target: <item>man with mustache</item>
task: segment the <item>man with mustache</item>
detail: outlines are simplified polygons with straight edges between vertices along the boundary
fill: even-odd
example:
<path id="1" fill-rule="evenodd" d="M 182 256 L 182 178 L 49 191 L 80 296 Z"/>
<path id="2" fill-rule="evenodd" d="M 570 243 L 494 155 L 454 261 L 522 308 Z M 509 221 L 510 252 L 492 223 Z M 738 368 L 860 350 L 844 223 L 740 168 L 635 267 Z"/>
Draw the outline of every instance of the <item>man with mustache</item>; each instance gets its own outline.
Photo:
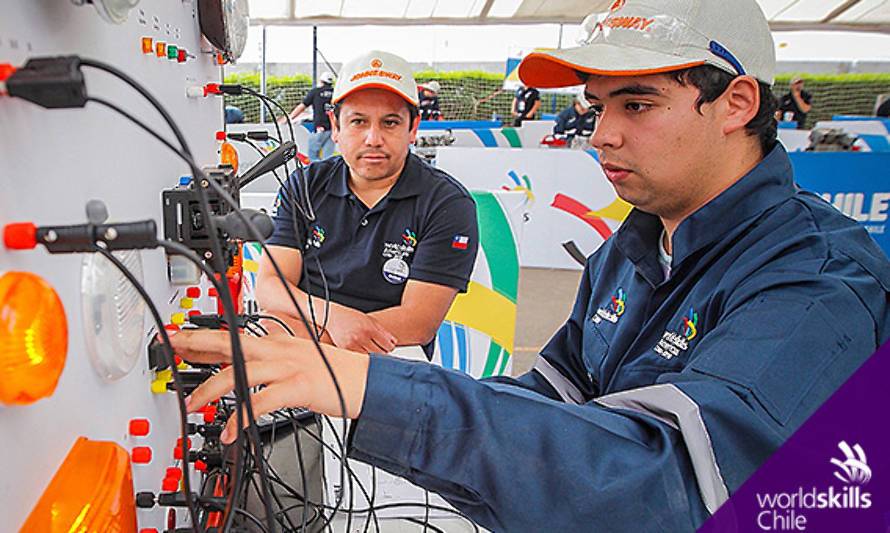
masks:
<path id="1" fill-rule="evenodd" d="M 776 139 L 775 104 L 771 91 L 775 67 L 774 45 L 765 16 L 755 0 L 619 0 L 596 24 L 582 47 L 530 54 L 518 68 L 523 83 L 544 88 L 585 84 L 585 95 L 599 114 L 591 143 L 618 195 L 635 206 L 621 228 L 588 260 L 571 317 L 544 348 L 532 371 L 518 378 L 480 381 L 430 365 L 339 350 L 326 352 L 344 395 L 346 416 L 355 420 L 349 442 L 351 457 L 379 466 L 440 494 L 482 526 L 495 531 L 694 531 L 888 338 L 890 263 L 863 228 L 817 196 L 795 187 L 790 159 Z M 250 384 L 268 384 L 252 401 L 259 412 L 295 404 L 333 415 L 341 412 L 331 378 L 309 345 L 286 339 L 244 339 Z M 230 350 L 224 332 L 177 333 L 172 342 L 179 355 L 200 361 L 226 361 Z M 192 394 L 191 410 L 233 389 L 231 372 L 213 378 Z M 237 430 L 232 419 L 223 440 L 230 441 Z"/>
<path id="2" fill-rule="evenodd" d="M 475 259 L 478 237 L 475 203 L 469 193 L 448 174 L 433 168 L 408 151 L 418 129 L 417 88 L 409 65 L 401 57 L 373 50 L 345 64 L 332 91 L 331 132 L 342 155 L 309 165 L 303 185 L 295 173 L 280 193 L 274 233 L 267 243 L 307 316 L 312 314 L 321 340 L 354 351 L 387 353 L 398 345 L 421 345 L 431 358 L 435 334 L 457 293 L 466 290 Z M 294 322 L 296 311 L 268 258 L 262 258 L 257 286 L 257 299 L 263 308 Z M 297 213 L 291 195 L 299 197 L 305 184 L 312 209 L 305 206 Z M 294 324 L 294 330 L 307 337 L 305 326 Z M 329 307 L 322 301 L 329 294 Z"/>

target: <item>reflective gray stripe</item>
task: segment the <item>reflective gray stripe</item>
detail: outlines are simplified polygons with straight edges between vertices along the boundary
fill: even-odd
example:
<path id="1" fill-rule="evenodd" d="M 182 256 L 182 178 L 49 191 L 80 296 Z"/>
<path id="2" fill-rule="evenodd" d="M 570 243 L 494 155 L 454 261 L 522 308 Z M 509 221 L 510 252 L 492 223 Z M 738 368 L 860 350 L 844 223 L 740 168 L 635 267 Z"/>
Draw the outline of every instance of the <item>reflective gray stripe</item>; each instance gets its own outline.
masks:
<path id="1" fill-rule="evenodd" d="M 669 383 L 625 391 L 598 398 L 596 402 L 606 407 L 627 409 L 651 416 L 680 432 L 687 447 L 702 499 L 708 511 L 712 514 L 729 498 L 728 491 L 717 464 L 710 437 L 697 404 L 677 387 Z"/>
<path id="2" fill-rule="evenodd" d="M 584 403 L 583 396 L 579 389 L 567 378 L 555 368 L 543 357 L 539 355 L 534 365 L 533 369 L 543 376 L 547 382 L 551 385 L 565 402 L 576 404 Z"/>

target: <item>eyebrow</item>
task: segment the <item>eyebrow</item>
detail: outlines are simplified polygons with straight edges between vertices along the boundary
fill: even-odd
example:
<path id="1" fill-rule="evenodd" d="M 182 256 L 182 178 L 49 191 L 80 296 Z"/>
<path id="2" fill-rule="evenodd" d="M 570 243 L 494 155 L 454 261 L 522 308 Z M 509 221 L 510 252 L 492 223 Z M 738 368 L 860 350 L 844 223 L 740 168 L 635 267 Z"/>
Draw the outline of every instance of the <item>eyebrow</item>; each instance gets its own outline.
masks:
<path id="1" fill-rule="evenodd" d="M 609 97 L 615 97 L 625 95 L 645 95 L 658 96 L 662 94 L 656 87 L 647 85 L 637 84 L 626 86 L 609 93 Z M 598 96 L 586 91 L 585 92 L 585 97 L 589 100 L 601 100 Z"/>
<path id="2" fill-rule="evenodd" d="M 349 111 L 344 115 L 349 118 L 369 118 L 370 116 L 366 114 L 359 111 Z M 403 120 L 405 119 L 397 113 L 388 113 L 382 117 L 383 119 L 396 118 Z"/>

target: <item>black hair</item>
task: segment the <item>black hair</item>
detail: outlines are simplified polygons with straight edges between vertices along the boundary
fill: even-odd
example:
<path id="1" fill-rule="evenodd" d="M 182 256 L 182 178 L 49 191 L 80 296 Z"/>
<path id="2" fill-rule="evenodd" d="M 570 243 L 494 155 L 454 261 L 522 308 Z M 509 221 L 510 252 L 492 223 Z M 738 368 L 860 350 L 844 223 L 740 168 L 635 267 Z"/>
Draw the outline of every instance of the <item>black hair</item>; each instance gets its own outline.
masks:
<path id="1" fill-rule="evenodd" d="M 415 120 L 417 120 L 419 115 L 418 107 L 403 99 L 409 113 L 409 130 L 414 127 Z M 342 100 L 334 105 L 332 111 L 338 122 L 341 108 Z"/>
<path id="2" fill-rule="evenodd" d="M 696 108 L 700 114 L 702 105 L 717 100 L 726 90 L 736 75 L 730 73 L 711 65 L 702 65 L 667 73 L 671 78 L 682 86 L 690 85 L 699 89 L 700 95 L 696 102 Z M 778 103 L 770 85 L 757 79 L 759 88 L 760 106 L 757 113 L 745 126 L 747 134 L 758 138 L 763 155 L 768 154 L 776 144 L 777 138 L 777 122 L 775 116 Z M 575 71 L 578 78 L 585 84 L 590 75 L 580 71 Z"/>

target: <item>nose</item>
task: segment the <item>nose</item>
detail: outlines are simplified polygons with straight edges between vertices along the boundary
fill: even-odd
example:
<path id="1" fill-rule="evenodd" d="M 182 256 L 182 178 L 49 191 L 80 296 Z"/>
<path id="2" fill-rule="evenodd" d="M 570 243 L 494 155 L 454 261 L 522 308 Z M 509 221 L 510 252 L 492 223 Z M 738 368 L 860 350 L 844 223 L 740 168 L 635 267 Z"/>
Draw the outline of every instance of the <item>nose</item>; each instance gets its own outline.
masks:
<path id="1" fill-rule="evenodd" d="M 383 143 L 383 131 L 381 125 L 373 123 L 368 126 L 366 133 L 365 142 L 366 146 L 381 146 Z"/>
<path id="2" fill-rule="evenodd" d="M 617 148 L 621 146 L 623 139 L 618 123 L 617 117 L 608 113 L 605 109 L 597 118 L 595 127 L 589 141 L 591 146 L 596 149 Z"/>

